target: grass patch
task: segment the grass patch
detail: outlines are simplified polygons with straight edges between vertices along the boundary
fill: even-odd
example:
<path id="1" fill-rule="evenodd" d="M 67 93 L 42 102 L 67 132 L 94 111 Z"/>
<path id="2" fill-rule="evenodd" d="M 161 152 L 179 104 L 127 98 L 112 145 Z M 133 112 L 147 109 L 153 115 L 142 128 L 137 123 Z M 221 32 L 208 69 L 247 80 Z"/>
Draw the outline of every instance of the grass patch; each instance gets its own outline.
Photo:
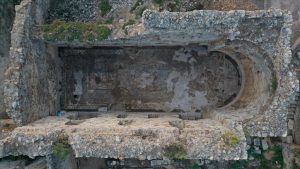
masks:
<path id="1" fill-rule="evenodd" d="M 112 24 L 114 20 L 114 17 L 109 17 L 111 18 L 107 18 L 104 23 L 107 24 Z"/>
<path id="2" fill-rule="evenodd" d="M 68 142 L 68 136 L 64 134 L 63 134 L 59 136 L 57 143 L 54 144 L 53 149 L 53 154 L 59 158 L 59 159 L 64 160 L 71 154 L 71 147 Z"/>
<path id="3" fill-rule="evenodd" d="M 181 145 L 177 144 L 172 144 L 164 148 L 164 153 L 165 151 L 164 155 L 170 159 L 178 160 L 182 160 L 186 159 L 187 155 L 186 149 Z"/>
<path id="4" fill-rule="evenodd" d="M 278 84 L 277 79 L 275 76 L 272 80 L 271 87 L 272 87 L 272 91 L 275 92 L 277 90 Z"/>
<path id="5" fill-rule="evenodd" d="M 153 2 L 154 3 L 160 5 L 158 6 L 162 6 L 164 4 L 164 0 L 152 0 Z"/>
<path id="6" fill-rule="evenodd" d="M 100 0 L 99 6 L 100 12 L 101 10 L 101 15 L 102 17 L 106 15 L 112 8 L 112 7 L 109 2 L 109 0 Z"/>
<path id="7" fill-rule="evenodd" d="M 138 18 L 142 17 L 143 12 L 148 8 L 146 7 L 141 7 L 137 9 L 135 13 L 135 14 L 137 17 Z"/>
<path id="8" fill-rule="evenodd" d="M 226 131 L 222 136 L 222 137 L 224 140 L 225 144 L 230 146 L 234 146 L 238 144 L 240 140 L 239 139 L 235 134 L 229 131 Z"/>
<path id="9" fill-rule="evenodd" d="M 107 39 L 110 34 L 111 34 L 111 30 L 108 27 L 101 25 L 91 23 L 73 22 L 58 21 L 54 21 L 54 22 L 48 25 L 43 25 L 44 39 L 47 41 L 66 41 L 70 42 L 76 40 L 82 42 L 92 42 L 101 41 Z"/>

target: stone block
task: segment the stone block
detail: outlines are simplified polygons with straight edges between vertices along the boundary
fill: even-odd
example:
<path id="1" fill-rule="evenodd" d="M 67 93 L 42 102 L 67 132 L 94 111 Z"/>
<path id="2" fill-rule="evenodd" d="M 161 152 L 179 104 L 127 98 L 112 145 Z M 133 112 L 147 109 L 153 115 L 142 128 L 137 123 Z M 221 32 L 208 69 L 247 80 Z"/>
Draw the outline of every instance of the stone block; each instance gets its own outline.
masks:
<path id="1" fill-rule="evenodd" d="M 253 140 L 254 146 L 260 146 L 261 144 L 260 138 L 254 138 Z"/>
<path id="2" fill-rule="evenodd" d="M 269 147 L 267 142 L 264 138 L 262 141 L 261 139 L 262 148 L 263 150 L 267 150 Z"/>
<path id="3" fill-rule="evenodd" d="M 286 139 L 286 143 L 291 144 L 293 143 L 293 137 L 291 136 L 287 136 Z"/>
<path id="4" fill-rule="evenodd" d="M 293 130 L 294 128 L 294 120 L 288 120 L 288 128 L 289 130 Z"/>

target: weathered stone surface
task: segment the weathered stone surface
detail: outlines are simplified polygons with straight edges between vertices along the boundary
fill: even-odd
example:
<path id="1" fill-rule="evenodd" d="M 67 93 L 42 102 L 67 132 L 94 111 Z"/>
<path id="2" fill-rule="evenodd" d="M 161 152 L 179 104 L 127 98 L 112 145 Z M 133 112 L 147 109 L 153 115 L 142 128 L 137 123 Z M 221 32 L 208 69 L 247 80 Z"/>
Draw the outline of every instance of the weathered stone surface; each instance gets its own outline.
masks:
<path id="1" fill-rule="evenodd" d="M 4 87 L 4 83 L 3 82 L 5 79 L 4 73 L 6 69 L 9 62 L 9 58 L 10 40 L 10 32 L 13 25 L 14 15 L 14 5 L 15 1 L 1 1 L 0 4 L 0 11 L 2 11 L 0 14 L 1 21 L 0 24 L 0 74 L 0 118 L 7 118 L 7 114 L 6 113 L 3 94 Z"/>
<path id="2" fill-rule="evenodd" d="M 185 128 L 179 129 L 170 125 L 169 122 L 178 119 L 174 114 L 157 119 L 148 119 L 147 115 L 139 114 L 131 114 L 126 118 L 133 121 L 130 125 L 124 126 L 117 123 L 121 120 L 112 115 L 107 114 L 100 117 L 89 119 L 78 125 L 65 125 L 69 120 L 63 117 L 49 117 L 38 121 L 28 126 L 19 127 L 13 131 L 10 144 L 15 148 L 9 153 L 26 155 L 30 157 L 41 156 L 52 154 L 52 146 L 62 132 L 67 134 L 69 142 L 73 149 L 76 157 L 121 158 L 119 159 L 134 158 L 144 160 L 160 159 L 165 158 L 165 147 L 174 144 L 182 144 L 187 153 L 186 158 L 191 159 L 202 159 L 219 160 L 223 159 L 230 160 L 247 159 L 246 144 L 246 139 L 244 138 L 242 128 L 236 129 L 229 128 L 216 121 L 210 120 L 190 121 L 186 121 Z M 224 133 L 231 132 L 238 138 L 238 142 L 233 144 L 227 143 Z"/>
<path id="3" fill-rule="evenodd" d="M 262 148 L 263 150 L 267 150 L 269 147 L 267 142 L 266 139 L 262 139 L 261 142 Z"/>
<path id="4" fill-rule="evenodd" d="M 288 120 L 288 128 L 289 130 L 293 130 L 294 128 L 294 120 L 290 120 L 292 119 Z"/>
<path id="5" fill-rule="evenodd" d="M 291 144 L 293 143 L 293 137 L 291 136 L 287 136 L 286 139 L 286 143 Z"/>
<path id="6" fill-rule="evenodd" d="M 0 168 L 3 169 L 24 169 L 25 163 L 25 161 L 24 160 L 12 161 L 4 161 L 6 160 L 0 162 Z"/>
<path id="7" fill-rule="evenodd" d="M 59 76 L 57 76 L 57 64 L 48 52 L 46 44 L 38 40 L 33 40 L 32 33 L 34 25 L 43 23 L 46 16 L 49 4 L 49 0 L 40 0 L 34 1 L 28 0 L 24 0 L 21 4 L 16 6 L 16 15 L 11 36 L 12 40 L 10 52 L 10 56 L 8 68 L 5 73 L 6 79 L 4 82 L 4 99 L 6 106 L 6 110 L 9 116 L 14 120 L 16 124 L 20 126 L 49 115 L 53 114 L 57 109 L 59 101 L 58 92 L 58 82 Z"/>
<path id="8" fill-rule="evenodd" d="M 33 162 L 25 167 L 24 169 L 47 169 L 47 162 L 45 157 L 41 157 L 43 158 L 39 158 L 37 159 Z"/>

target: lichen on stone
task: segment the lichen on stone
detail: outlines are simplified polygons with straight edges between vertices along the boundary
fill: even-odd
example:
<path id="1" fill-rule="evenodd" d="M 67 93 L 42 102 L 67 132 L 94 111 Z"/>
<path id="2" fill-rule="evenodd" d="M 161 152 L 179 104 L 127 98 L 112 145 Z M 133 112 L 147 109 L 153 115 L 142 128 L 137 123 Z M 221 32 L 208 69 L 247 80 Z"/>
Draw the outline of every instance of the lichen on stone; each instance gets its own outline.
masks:
<path id="1" fill-rule="evenodd" d="M 226 145 L 230 146 L 234 146 L 238 144 L 240 141 L 238 137 L 239 136 L 237 136 L 233 133 L 229 131 L 225 131 L 225 132 L 222 136 L 223 139 Z"/>

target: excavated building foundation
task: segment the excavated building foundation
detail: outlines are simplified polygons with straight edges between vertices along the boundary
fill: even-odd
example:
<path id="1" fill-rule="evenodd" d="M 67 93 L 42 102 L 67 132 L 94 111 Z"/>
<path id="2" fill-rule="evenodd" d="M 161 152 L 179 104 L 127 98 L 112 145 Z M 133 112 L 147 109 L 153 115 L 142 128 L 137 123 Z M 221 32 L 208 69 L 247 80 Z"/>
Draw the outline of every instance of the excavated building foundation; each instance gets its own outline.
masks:
<path id="1" fill-rule="evenodd" d="M 12 135 L 1 141 L 1 156 L 12 155 L 26 155 L 33 158 L 37 156 L 50 156 L 53 152 L 53 145 L 59 141 L 62 135 L 66 136 L 69 144 L 76 157 L 110 158 L 150 160 L 170 158 L 170 147 L 179 147 L 188 159 L 235 160 L 247 158 L 246 141 L 247 136 L 267 137 L 286 136 L 287 132 L 286 118 L 289 106 L 294 102 L 294 95 L 298 88 L 295 72 L 290 65 L 291 55 L 289 40 L 290 36 L 291 17 L 288 12 L 279 10 L 259 11 L 228 11 L 159 12 L 150 10 L 144 10 L 141 22 L 129 26 L 127 34 L 121 35 L 114 31 L 106 40 L 93 42 L 50 40 L 32 33 L 33 28 L 46 22 L 50 0 L 24 0 L 16 9 L 16 18 L 12 34 L 12 45 L 10 53 L 10 65 L 6 72 L 5 91 L 5 102 L 8 114 L 19 127 L 14 130 Z M 116 5 L 116 9 L 122 8 Z"/>

